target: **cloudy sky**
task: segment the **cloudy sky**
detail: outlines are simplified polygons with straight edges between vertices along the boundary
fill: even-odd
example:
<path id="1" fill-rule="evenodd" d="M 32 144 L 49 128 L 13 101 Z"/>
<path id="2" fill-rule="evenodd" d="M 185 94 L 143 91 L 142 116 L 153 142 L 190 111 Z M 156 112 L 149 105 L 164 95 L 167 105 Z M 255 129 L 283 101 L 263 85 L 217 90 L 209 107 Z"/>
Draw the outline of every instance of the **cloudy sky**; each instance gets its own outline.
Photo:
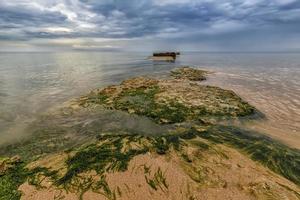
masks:
<path id="1" fill-rule="evenodd" d="M 0 51 L 36 51 L 93 50 L 125 50 L 136 51 L 169 50 L 175 49 L 185 51 L 300 51 L 300 0 L 0 0 Z"/>

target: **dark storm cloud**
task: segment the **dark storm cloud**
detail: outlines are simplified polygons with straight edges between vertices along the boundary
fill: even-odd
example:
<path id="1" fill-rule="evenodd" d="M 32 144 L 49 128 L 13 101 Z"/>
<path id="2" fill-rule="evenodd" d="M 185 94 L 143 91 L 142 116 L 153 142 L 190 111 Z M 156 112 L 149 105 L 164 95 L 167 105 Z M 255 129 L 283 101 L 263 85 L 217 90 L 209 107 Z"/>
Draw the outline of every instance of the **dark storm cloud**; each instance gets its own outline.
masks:
<path id="1" fill-rule="evenodd" d="M 252 39 L 265 37 L 265 34 L 279 34 L 295 35 L 299 33 L 300 17 L 300 0 L 221 0 L 217 1 L 209 0 L 103 0 L 50 0 L 46 1 L 38 0 L 12 0 L 5 2 L 0 2 L 0 40 L 29 40 L 41 38 L 45 39 L 66 38 L 166 38 L 179 38 L 187 40 L 202 41 L 206 39 L 214 38 L 219 41 L 232 35 L 238 38 L 249 37 L 249 32 L 253 32 Z"/>

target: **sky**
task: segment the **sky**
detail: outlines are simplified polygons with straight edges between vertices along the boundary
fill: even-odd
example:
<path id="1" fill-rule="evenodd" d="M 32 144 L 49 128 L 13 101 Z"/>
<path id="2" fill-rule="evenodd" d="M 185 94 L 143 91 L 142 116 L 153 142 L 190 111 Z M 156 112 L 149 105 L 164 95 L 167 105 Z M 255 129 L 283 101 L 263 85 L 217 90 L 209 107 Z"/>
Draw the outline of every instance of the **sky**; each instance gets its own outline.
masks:
<path id="1" fill-rule="evenodd" d="M 167 50 L 190 51 L 233 51 L 244 52 L 251 51 L 300 51 L 300 0 L 162 0 L 0 0 L 0 51 L 146 51 Z"/>

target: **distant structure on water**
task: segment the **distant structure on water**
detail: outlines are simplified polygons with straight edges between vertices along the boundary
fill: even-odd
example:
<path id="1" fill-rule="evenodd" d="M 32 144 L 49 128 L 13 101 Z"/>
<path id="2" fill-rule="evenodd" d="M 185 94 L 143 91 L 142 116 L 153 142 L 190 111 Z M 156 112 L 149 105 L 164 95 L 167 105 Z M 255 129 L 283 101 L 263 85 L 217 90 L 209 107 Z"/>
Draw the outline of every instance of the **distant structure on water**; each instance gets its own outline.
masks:
<path id="1" fill-rule="evenodd" d="M 179 54 L 180 56 L 180 52 L 154 52 L 153 55 L 152 60 L 157 61 L 167 61 L 174 62 L 176 59 Z"/>

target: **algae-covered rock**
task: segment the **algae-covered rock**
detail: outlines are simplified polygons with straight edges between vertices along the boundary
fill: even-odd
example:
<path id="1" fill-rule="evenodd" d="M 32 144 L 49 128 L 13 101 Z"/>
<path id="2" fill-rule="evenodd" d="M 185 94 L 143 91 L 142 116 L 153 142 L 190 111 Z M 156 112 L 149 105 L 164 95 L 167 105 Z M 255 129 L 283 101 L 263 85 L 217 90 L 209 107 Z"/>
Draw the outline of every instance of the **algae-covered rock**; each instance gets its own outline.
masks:
<path id="1" fill-rule="evenodd" d="M 1 159 L 0 164 L 0 200 L 15 200 L 20 199 L 22 193 L 18 190 L 18 188 L 21 184 L 25 182 L 27 177 L 27 172 L 24 168 L 24 164 L 18 156 L 15 156 L 11 158 L 5 158 Z"/>
<path id="2" fill-rule="evenodd" d="M 8 170 L 12 168 L 19 163 L 21 163 L 21 158 L 18 156 L 14 156 L 10 158 L 0 158 L 0 176 L 5 174 Z"/>
<path id="3" fill-rule="evenodd" d="M 178 68 L 176 69 L 171 71 L 171 76 L 177 79 L 187 79 L 191 81 L 201 81 L 206 80 L 206 76 L 208 72 L 203 70 L 195 69 L 187 66 L 185 67 Z"/>
<path id="4" fill-rule="evenodd" d="M 88 95 L 80 99 L 79 104 L 85 107 L 97 104 L 102 105 L 107 108 L 126 111 L 132 113 L 149 117 L 158 123 L 177 123 L 179 122 L 201 120 L 205 118 L 244 117 L 255 113 L 255 108 L 244 101 L 232 91 L 222 89 L 217 87 L 201 85 L 190 82 L 189 80 L 204 80 L 199 76 L 205 76 L 203 71 L 190 68 L 179 68 L 177 74 L 179 79 L 174 79 L 160 80 L 144 77 L 139 77 L 126 80 L 119 85 L 110 86 L 101 90 L 95 90 Z"/>

